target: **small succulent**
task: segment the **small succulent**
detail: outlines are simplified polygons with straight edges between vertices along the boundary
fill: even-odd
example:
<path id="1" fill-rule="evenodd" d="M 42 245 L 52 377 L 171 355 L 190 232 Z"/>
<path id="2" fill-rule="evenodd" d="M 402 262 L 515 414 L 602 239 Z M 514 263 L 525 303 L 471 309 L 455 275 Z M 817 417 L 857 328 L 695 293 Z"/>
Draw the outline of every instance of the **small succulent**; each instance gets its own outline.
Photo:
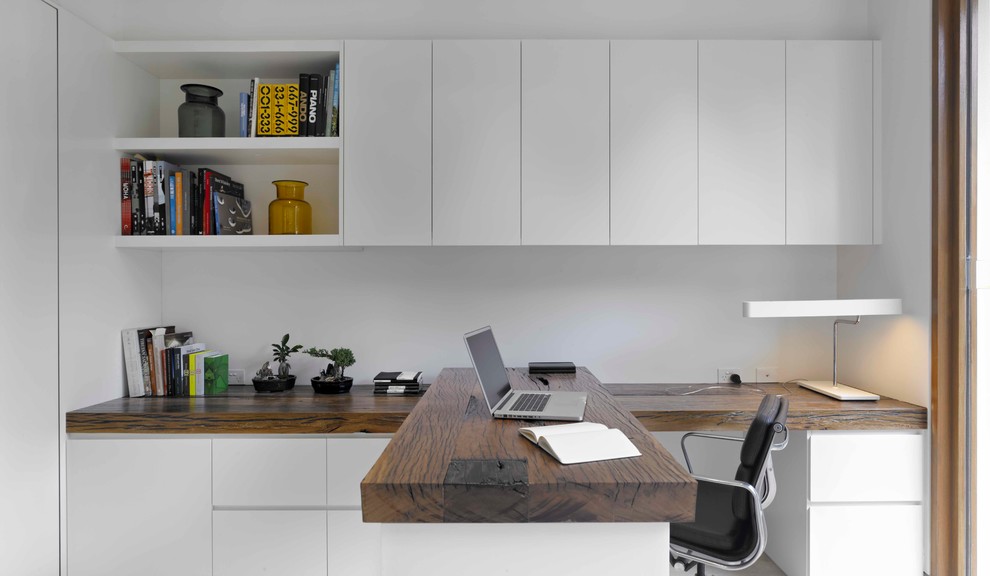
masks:
<path id="1" fill-rule="evenodd" d="M 330 351 L 324 348 L 319 349 L 312 347 L 302 353 L 318 358 L 324 358 L 331 361 L 325 370 L 321 371 L 321 379 L 325 381 L 341 381 L 344 377 L 344 369 L 353 365 L 356 361 L 352 351 L 345 348 L 336 348 Z"/>
<path id="2" fill-rule="evenodd" d="M 280 343 L 273 343 L 273 359 L 279 363 L 278 370 L 278 378 L 285 378 L 289 376 L 290 365 L 287 360 L 293 354 L 302 350 L 302 345 L 295 345 L 290 347 L 288 343 L 290 336 L 288 333 L 283 336 Z"/>
<path id="3" fill-rule="evenodd" d="M 267 360 L 256 373 L 256 379 L 263 379 L 270 380 L 275 378 Z"/>

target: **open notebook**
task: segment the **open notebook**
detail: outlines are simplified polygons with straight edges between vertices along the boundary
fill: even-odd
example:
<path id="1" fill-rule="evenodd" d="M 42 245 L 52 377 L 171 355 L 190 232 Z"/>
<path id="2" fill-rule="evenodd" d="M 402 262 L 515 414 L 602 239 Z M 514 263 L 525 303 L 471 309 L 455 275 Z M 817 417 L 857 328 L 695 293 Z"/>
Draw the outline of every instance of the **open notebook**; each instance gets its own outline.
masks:
<path id="1" fill-rule="evenodd" d="M 545 450 L 563 464 L 571 464 L 642 456 L 640 452 L 620 430 L 608 428 L 602 424 L 587 422 L 580 423 L 520 428 L 519 433 Z"/>

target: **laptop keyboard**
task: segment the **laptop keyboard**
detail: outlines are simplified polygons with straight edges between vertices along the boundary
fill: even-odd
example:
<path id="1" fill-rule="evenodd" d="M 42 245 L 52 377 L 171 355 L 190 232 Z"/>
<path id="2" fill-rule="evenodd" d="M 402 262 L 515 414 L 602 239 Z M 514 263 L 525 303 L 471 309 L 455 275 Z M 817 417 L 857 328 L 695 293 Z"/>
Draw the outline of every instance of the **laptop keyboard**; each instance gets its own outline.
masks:
<path id="1" fill-rule="evenodd" d="M 512 405 L 510 409 L 512 411 L 541 412 L 544 410 L 550 398 L 550 394 L 521 394 Z"/>

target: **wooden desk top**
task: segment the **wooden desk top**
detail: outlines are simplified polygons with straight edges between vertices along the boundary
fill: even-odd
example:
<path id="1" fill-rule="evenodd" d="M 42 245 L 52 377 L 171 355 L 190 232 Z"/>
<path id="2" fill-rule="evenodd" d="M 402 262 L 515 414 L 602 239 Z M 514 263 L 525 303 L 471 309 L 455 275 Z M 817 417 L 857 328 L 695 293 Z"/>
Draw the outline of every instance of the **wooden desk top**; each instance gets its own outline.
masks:
<path id="1" fill-rule="evenodd" d="M 158 434 L 270 434 L 395 433 L 419 400 L 419 396 L 392 396 L 372 395 L 372 386 L 355 386 L 348 395 L 317 395 L 306 385 L 298 385 L 295 390 L 286 393 L 258 394 L 250 387 L 232 387 L 228 395 L 202 398 L 122 398 L 66 413 L 67 433 Z M 761 398 L 761 391 L 788 395 L 790 401 L 788 425 L 792 430 L 876 430 L 925 429 L 927 425 L 927 408 L 886 398 L 873 402 L 840 402 L 789 384 L 745 385 L 736 389 L 720 388 L 684 395 L 714 384 L 604 384 L 605 388 L 650 431 L 681 431 L 702 430 L 741 431 L 747 429 Z"/>
<path id="2" fill-rule="evenodd" d="M 690 475 L 614 397 L 584 368 L 574 375 L 549 377 L 551 390 L 583 390 L 589 392 L 585 420 L 620 429 L 642 453 L 640 457 L 564 466 L 518 433 L 518 428 L 542 423 L 492 419 L 473 369 L 444 369 L 394 436 L 385 451 L 361 483 L 363 517 L 366 522 L 439 523 L 464 522 L 680 522 L 693 520 L 697 485 Z M 542 389 L 519 371 L 509 370 L 513 389 Z"/>

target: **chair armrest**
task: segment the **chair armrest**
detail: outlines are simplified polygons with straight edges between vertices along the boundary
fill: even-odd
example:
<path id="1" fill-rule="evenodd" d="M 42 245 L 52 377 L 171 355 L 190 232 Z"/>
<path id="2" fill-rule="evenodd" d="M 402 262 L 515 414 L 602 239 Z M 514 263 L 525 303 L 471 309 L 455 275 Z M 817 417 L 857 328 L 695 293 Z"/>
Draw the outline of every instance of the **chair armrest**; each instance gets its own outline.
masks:
<path id="1" fill-rule="evenodd" d="M 727 436 L 696 432 L 689 432 L 681 437 L 681 445 L 682 451 L 688 471 L 693 475 L 694 473 L 690 460 L 686 445 L 686 440 L 690 437 L 694 437 L 718 440 L 739 442 L 743 442 L 744 438 L 740 437 Z"/>
<path id="2" fill-rule="evenodd" d="M 727 480 L 719 479 L 692 474 L 692 476 L 695 480 L 736 487 L 745 489 L 752 498 L 755 506 L 755 510 L 762 510 L 760 503 L 760 498 L 754 486 L 745 482 L 736 480 Z"/>

